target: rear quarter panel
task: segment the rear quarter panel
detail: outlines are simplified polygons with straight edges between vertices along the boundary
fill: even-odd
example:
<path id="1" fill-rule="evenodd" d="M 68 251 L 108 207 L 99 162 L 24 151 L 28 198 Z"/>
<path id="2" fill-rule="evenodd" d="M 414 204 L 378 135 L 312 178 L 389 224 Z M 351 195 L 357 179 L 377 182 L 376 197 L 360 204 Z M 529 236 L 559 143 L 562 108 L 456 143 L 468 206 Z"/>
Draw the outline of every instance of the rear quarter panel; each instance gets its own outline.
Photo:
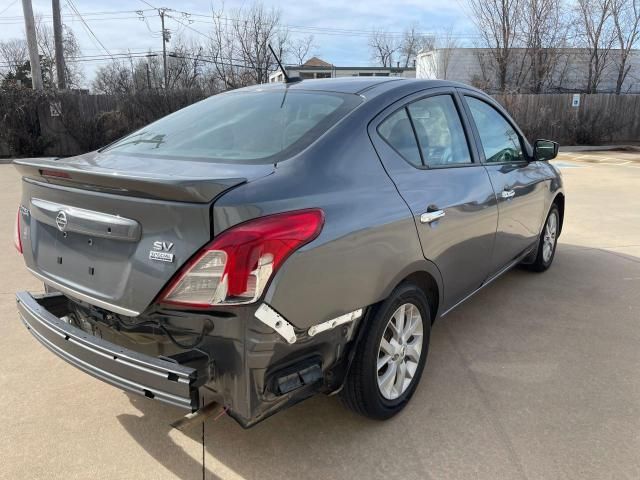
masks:
<path id="1" fill-rule="evenodd" d="M 424 259 L 411 213 L 383 168 L 365 130 L 376 106 L 368 108 L 361 107 L 298 157 L 280 163 L 274 174 L 239 187 L 225 194 L 214 204 L 213 213 L 214 231 L 218 233 L 242 221 L 271 213 L 308 208 L 321 208 L 325 214 L 325 224 L 319 237 L 293 254 L 278 271 L 267 290 L 264 300 L 297 327 L 305 329 L 313 325 L 384 299 L 398 282 L 411 273 L 421 270 L 427 271 L 440 283 L 439 274 L 434 265 Z"/>

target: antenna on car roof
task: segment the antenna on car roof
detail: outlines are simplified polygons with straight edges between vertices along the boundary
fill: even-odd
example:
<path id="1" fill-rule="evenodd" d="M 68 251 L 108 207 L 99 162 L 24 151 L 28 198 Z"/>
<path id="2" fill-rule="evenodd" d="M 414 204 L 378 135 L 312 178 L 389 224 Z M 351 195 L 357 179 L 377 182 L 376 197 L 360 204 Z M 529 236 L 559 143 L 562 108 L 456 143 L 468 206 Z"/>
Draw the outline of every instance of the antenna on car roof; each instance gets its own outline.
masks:
<path id="1" fill-rule="evenodd" d="M 303 80 L 299 77 L 289 77 L 279 58 L 272 47 L 269 42 L 268 46 L 272 54 L 279 66 L 279 67 L 283 74 L 285 83 L 290 83 L 297 82 Z"/>

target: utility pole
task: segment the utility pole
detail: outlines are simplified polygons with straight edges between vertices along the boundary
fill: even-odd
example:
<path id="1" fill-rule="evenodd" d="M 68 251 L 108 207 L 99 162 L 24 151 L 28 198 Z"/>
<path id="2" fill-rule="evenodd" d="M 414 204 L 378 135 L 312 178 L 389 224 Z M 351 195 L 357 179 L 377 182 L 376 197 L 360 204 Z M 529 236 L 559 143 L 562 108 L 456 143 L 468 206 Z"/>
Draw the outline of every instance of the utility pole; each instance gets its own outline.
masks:
<path id="1" fill-rule="evenodd" d="M 55 55 L 58 89 L 63 90 L 66 88 L 65 67 L 63 41 L 63 34 L 60 7 L 60 0 L 52 0 L 53 20 L 53 25 L 55 49 Z"/>
<path id="2" fill-rule="evenodd" d="M 32 85 L 33 89 L 39 91 L 43 90 L 43 86 L 42 75 L 40 65 L 34 18 L 32 9 L 31 0 L 22 0 L 26 34 L 29 53 L 32 79 Z"/>
<path id="3" fill-rule="evenodd" d="M 167 9 L 161 7 L 158 11 L 161 19 L 162 34 L 163 46 L 163 67 L 164 83 L 164 87 L 166 90 L 168 85 L 167 66 L 166 43 L 169 39 L 169 32 L 165 28 L 165 13 Z"/>
<path id="4" fill-rule="evenodd" d="M 129 56 L 130 67 L 131 73 L 133 92 L 135 93 L 138 90 L 137 85 L 137 81 L 135 73 L 135 70 L 133 62 L 133 56 L 132 58 L 130 49 L 128 50 Z"/>

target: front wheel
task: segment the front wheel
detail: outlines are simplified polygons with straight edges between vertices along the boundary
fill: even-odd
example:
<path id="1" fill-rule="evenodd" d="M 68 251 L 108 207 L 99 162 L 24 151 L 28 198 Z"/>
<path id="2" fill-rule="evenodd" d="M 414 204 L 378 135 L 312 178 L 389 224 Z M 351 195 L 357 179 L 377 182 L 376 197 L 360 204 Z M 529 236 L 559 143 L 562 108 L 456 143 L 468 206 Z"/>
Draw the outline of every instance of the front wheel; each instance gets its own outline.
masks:
<path id="1" fill-rule="evenodd" d="M 534 262 L 526 266 L 531 270 L 538 272 L 546 271 L 551 265 L 554 259 L 559 231 L 560 221 L 559 211 L 555 203 L 551 208 L 540 236 L 537 252 Z"/>
<path id="2" fill-rule="evenodd" d="M 369 331 L 358 347 L 350 370 L 341 393 L 341 398 L 347 407 L 365 416 L 376 419 L 388 419 L 404 408 L 417 388 L 427 357 L 430 334 L 431 320 L 428 301 L 423 291 L 414 284 L 406 283 L 396 288 L 389 298 L 371 312 L 367 323 L 362 325 Z"/>

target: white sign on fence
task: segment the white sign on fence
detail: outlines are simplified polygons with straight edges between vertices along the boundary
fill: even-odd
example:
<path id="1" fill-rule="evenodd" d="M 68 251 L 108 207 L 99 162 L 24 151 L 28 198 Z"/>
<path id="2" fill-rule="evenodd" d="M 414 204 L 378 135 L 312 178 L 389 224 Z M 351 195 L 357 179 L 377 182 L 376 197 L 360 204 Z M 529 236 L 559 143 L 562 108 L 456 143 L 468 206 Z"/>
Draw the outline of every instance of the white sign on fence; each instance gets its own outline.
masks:
<path id="1" fill-rule="evenodd" d="M 59 101 L 54 101 L 50 103 L 50 116 L 53 117 L 58 117 L 60 116 L 62 111 L 61 102 Z"/>
<path id="2" fill-rule="evenodd" d="M 573 94 L 572 101 L 572 107 L 576 108 L 580 106 L 580 94 Z"/>

